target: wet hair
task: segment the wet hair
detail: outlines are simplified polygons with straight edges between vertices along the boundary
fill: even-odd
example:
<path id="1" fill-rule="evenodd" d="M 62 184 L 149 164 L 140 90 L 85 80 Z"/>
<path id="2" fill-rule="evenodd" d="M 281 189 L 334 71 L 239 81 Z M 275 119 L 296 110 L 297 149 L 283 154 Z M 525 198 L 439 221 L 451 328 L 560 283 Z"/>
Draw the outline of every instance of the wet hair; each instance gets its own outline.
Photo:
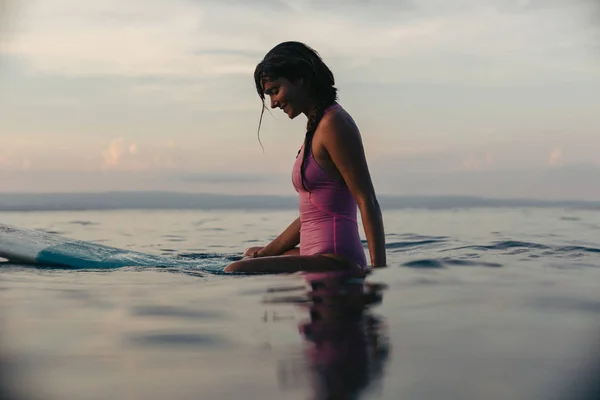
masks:
<path id="1" fill-rule="evenodd" d="M 315 50 L 300 42 L 291 41 L 278 44 L 266 54 L 264 58 L 255 68 L 254 77 L 257 91 L 263 103 L 258 130 L 258 135 L 260 143 L 260 129 L 265 108 L 264 99 L 265 101 L 264 86 L 265 82 L 281 78 L 285 78 L 291 82 L 296 82 L 301 78 L 310 98 L 316 102 L 316 106 L 308 117 L 301 170 L 301 179 L 303 187 L 306 191 L 304 172 L 305 163 L 309 153 L 308 150 L 317 127 L 324 114 L 325 110 L 337 100 L 337 90 L 334 85 L 335 81 L 333 74 Z"/>

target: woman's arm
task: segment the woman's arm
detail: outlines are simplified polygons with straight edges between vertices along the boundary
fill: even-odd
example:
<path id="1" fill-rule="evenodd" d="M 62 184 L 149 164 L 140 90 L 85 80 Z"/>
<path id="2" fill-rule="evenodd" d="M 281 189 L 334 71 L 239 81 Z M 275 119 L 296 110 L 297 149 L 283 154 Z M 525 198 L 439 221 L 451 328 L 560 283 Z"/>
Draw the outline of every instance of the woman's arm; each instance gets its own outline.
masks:
<path id="1" fill-rule="evenodd" d="M 298 217 L 276 238 L 261 250 L 257 253 L 259 257 L 283 255 L 282 254 L 298 245 L 300 241 L 300 228 L 301 226 L 300 217 Z"/>
<path id="2" fill-rule="evenodd" d="M 330 118 L 324 118 L 322 122 L 322 143 L 352 194 L 359 208 L 368 244 L 372 267 L 386 267 L 385 235 L 382 214 L 371 179 L 359 130 L 349 116 L 342 113 L 331 113 Z"/>

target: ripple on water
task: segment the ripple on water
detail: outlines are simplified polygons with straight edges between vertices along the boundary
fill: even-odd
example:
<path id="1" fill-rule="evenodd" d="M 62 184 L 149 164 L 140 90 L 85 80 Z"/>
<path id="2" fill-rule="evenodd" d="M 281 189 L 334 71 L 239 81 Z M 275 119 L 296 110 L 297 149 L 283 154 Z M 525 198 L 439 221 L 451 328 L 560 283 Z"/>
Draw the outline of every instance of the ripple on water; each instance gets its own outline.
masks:
<path id="1" fill-rule="evenodd" d="M 560 220 L 569 221 L 578 221 L 582 220 L 578 217 L 566 216 L 562 216 L 564 217 L 560 217 Z"/>
<path id="2" fill-rule="evenodd" d="M 440 268 L 444 268 L 444 267 L 443 263 L 439 260 L 431 259 L 424 259 L 420 260 L 415 260 L 404 263 L 401 265 L 410 268 L 436 269 Z"/>
<path id="3" fill-rule="evenodd" d="M 192 225 L 196 227 L 201 227 L 207 223 L 219 221 L 219 218 L 205 218 L 207 219 L 203 219 L 193 222 L 192 221 Z"/>
<path id="4" fill-rule="evenodd" d="M 386 249 L 402 249 L 412 247 L 424 246 L 446 242 L 446 240 L 427 239 L 425 240 L 407 241 L 395 242 L 391 242 L 386 244 Z"/>
<path id="5" fill-rule="evenodd" d="M 157 305 L 145 305 L 132 308 L 132 314 L 135 316 L 151 316 L 162 317 L 164 316 L 177 318 L 200 319 L 222 319 L 224 315 L 213 311 L 195 310 L 188 309 L 181 307 L 177 307 Z"/>
<path id="6" fill-rule="evenodd" d="M 167 248 L 159 248 L 161 249 L 157 249 L 165 254 L 170 254 L 175 252 L 178 250 Z"/>
<path id="7" fill-rule="evenodd" d="M 179 235 L 175 235 L 170 234 L 166 235 L 162 235 L 161 238 L 162 238 L 169 242 L 183 242 L 187 240 L 185 237 Z"/>
<path id="8" fill-rule="evenodd" d="M 485 250 L 505 250 L 518 248 L 535 249 L 548 249 L 551 247 L 541 244 L 532 242 L 528 242 L 508 240 L 509 241 L 502 241 L 494 242 L 490 245 L 474 246 L 468 246 L 465 248 L 469 248 Z"/>
<path id="9" fill-rule="evenodd" d="M 568 264 L 562 263 L 550 263 L 546 264 L 548 267 L 559 270 L 587 269 L 589 268 L 593 269 L 600 268 L 600 262 L 596 264 L 588 263 L 579 263 L 569 262 Z"/>
<path id="10" fill-rule="evenodd" d="M 184 252 L 186 253 L 181 253 L 177 254 L 177 257 L 184 259 L 196 260 L 196 259 L 200 260 L 209 259 L 220 259 L 224 257 L 225 257 L 225 255 L 218 253 L 214 253 L 194 252 Z"/>
<path id="11" fill-rule="evenodd" d="M 500 251 L 508 255 L 514 255 L 526 253 L 535 250 L 542 250 L 539 254 L 542 256 L 553 256 L 576 257 L 590 253 L 595 254 L 600 253 L 600 248 L 585 246 L 579 246 L 547 245 L 533 242 L 513 241 L 500 241 L 485 245 L 471 245 L 447 249 L 446 251 L 466 250 L 465 249 L 484 251 Z"/>
<path id="12" fill-rule="evenodd" d="M 557 297 L 538 297 L 530 303 L 534 307 L 545 310 L 563 312 L 565 311 L 583 313 L 600 314 L 600 301 L 596 300 L 583 299 L 555 296 Z"/>
<path id="13" fill-rule="evenodd" d="M 392 252 L 399 252 L 413 250 L 416 248 L 430 248 L 447 242 L 449 238 L 444 236 L 427 236 L 411 234 L 394 234 L 389 236 L 399 237 L 407 240 L 397 241 L 388 241 L 385 247 Z M 361 241 L 365 247 L 368 244 L 366 240 Z"/>
<path id="14" fill-rule="evenodd" d="M 472 266 L 476 267 L 480 266 L 484 267 L 497 268 L 502 267 L 502 264 L 490 262 L 479 261 L 475 261 L 463 259 L 443 259 L 443 263 L 447 265 L 460 266 Z"/>
<path id="15" fill-rule="evenodd" d="M 585 246 L 565 246 L 559 248 L 559 251 L 568 252 L 573 252 L 592 253 L 600 253 L 600 248 L 597 248 Z"/>
<path id="16" fill-rule="evenodd" d="M 85 226 L 96 225 L 100 225 L 99 223 L 91 221 L 85 220 L 72 220 L 74 221 L 69 221 L 68 224 L 75 225 Z"/>
<path id="17" fill-rule="evenodd" d="M 148 334 L 136 334 L 127 336 L 126 340 L 134 345 L 143 346 L 166 346 L 171 347 L 175 346 L 180 347 L 212 347 L 227 344 L 225 340 L 215 335 L 191 333 L 150 333 Z"/>
<path id="18" fill-rule="evenodd" d="M 410 268 L 436 269 L 440 268 L 444 268 L 448 266 L 457 266 L 476 267 L 499 268 L 503 266 L 499 263 L 476 261 L 462 259 L 444 258 L 442 259 L 426 259 L 414 260 L 403 263 L 402 266 Z"/>

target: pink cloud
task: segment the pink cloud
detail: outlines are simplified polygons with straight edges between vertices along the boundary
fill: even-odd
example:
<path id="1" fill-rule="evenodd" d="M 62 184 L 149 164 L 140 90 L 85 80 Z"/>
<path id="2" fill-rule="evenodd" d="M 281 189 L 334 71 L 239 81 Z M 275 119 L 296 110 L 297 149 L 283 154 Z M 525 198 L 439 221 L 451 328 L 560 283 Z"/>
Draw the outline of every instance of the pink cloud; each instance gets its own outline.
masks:
<path id="1" fill-rule="evenodd" d="M 561 164 L 563 160 L 563 152 L 562 148 L 558 147 L 557 147 L 553 149 L 549 155 L 548 160 L 548 165 L 552 166 L 556 166 Z"/>
<path id="2" fill-rule="evenodd" d="M 106 170 L 137 171 L 146 171 L 154 169 L 174 169 L 184 166 L 189 159 L 184 157 L 183 150 L 172 140 L 163 141 L 158 143 L 138 143 L 121 137 L 111 141 L 106 149 L 101 152 L 102 162 L 102 168 Z"/>
<path id="3" fill-rule="evenodd" d="M 137 154 L 138 152 L 137 144 L 132 142 L 128 142 L 123 138 L 119 138 L 112 141 L 107 148 L 101 153 L 103 160 L 103 167 L 108 168 L 119 167 L 125 164 L 130 164 L 131 156 Z"/>

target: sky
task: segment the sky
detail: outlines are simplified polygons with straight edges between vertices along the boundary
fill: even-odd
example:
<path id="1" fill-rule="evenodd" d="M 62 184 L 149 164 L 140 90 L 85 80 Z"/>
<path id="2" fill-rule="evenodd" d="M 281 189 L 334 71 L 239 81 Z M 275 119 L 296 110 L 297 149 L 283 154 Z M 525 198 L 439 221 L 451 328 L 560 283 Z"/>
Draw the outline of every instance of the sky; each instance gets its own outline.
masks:
<path id="1" fill-rule="evenodd" d="M 473 195 L 493 197 L 600 200 L 600 119 L 596 118 L 600 107 L 600 2 L 584 0 L 349 0 L 343 1 L 289 0 L 100 0 L 0 0 L 0 192 L 80 192 L 118 190 L 166 190 L 239 194 L 294 194 L 290 179 L 291 166 L 304 137 L 305 116 L 290 121 L 280 110 L 265 113 L 258 143 L 257 128 L 262 105 L 253 85 L 253 69 L 271 47 L 285 40 L 301 40 L 317 50 L 335 74 L 340 102 L 359 125 L 376 191 L 383 194 Z"/>

